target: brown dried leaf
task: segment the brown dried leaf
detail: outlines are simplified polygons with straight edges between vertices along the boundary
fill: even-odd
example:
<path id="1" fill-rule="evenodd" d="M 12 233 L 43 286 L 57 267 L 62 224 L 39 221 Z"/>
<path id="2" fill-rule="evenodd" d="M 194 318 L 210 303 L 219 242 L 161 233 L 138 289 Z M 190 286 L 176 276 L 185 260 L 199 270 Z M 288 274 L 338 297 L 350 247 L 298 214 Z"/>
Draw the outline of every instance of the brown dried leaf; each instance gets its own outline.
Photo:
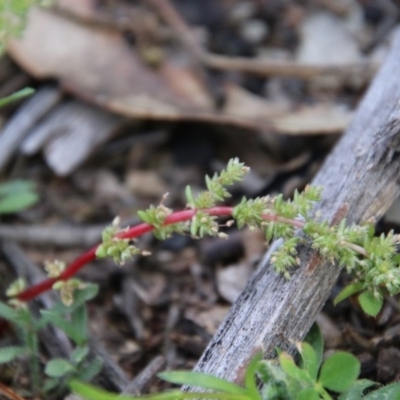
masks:
<path id="1" fill-rule="evenodd" d="M 332 105 L 318 106 L 305 108 L 294 114 L 288 105 L 276 105 L 233 85 L 227 85 L 225 107 L 218 111 L 208 90 L 200 78 L 177 57 L 163 60 L 158 69 L 150 68 L 142 59 L 137 50 L 127 44 L 118 30 L 65 17 L 59 13 L 47 10 L 36 9 L 31 12 L 23 38 L 10 40 L 9 51 L 13 58 L 38 79 L 59 78 L 63 87 L 86 100 L 106 108 L 110 111 L 127 116 L 141 119 L 192 120 L 244 127 L 244 128 L 297 135 L 301 134 L 334 133 L 340 132 L 347 124 L 351 114 Z"/>
<path id="2" fill-rule="evenodd" d="M 133 170 L 128 172 L 126 179 L 126 185 L 129 190 L 137 195 L 142 196 L 148 196 L 152 197 L 161 198 L 168 191 L 166 185 L 157 172 L 152 170 L 145 171 L 137 170 Z"/>
<path id="3" fill-rule="evenodd" d="M 233 265 L 223 268 L 218 269 L 217 274 L 217 280 L 218 290 L 221 296 L 230 303 L 234 303 L 246 286 L 247 282 L 251 275 L 253 271 L 252 266 L 245 264 L 240 264 L 236 265 Z"/>
<path id="4" fill-rule="evenodd" d="M 166 63 L 157 71 L 148 68 L 123 39 L 118 31 L 99 26 L 91 26 L 66 18 L 59 14 L 46 10 L 36 9 L 31 12 L 23 38 L 10 40 L 9 51 L 15 59 L 37 78 L 43 79 L 56 77 L 69 86 L 78 90 L 99 104 L 130 109 L 130 116 L 168 118 L 173 118 L 183 112 L 208 111 L 213 107 L 211 99 L 196 77 L 187 71 L 184 75 L 181 70 Z"/>
<path id="5" fill-rule="evenodd" d="M 210 308 L 211 309 L 200 311 L 195 307 L 189 308 L 185 311 L 185 318 L 192 321 L 202 328 L 206 329 L 207 332 L 213 335 L 215 333 L 223 319 L 224 319 L 230 308 L 229 306 L 223 305 L 215 305 Z"/>
<path id="6" fill-rule="evenodd" d="M 273 127 L 279 132 L 290 135 L 309 134 L 307 135 L 316 134 L 341 133 L 348 125 L 352 117 L 352 112 L 342 107 L 331 104 L 322 104 L 314 106 L 305 106 L 297 111 L 273 118 Z"/>

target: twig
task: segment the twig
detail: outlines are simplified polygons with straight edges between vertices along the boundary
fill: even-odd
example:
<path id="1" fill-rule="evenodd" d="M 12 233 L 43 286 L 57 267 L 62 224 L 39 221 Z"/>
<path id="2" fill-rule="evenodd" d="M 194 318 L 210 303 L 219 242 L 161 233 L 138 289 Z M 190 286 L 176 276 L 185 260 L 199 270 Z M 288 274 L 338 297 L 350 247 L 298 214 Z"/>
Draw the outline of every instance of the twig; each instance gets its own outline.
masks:
<path id="1" fill-rule="evenodd" d="M 165 368 L 166 362 L 165 358 L 162 356 L 157 356 L 152 359 L 146 367 L 130 382 L 125 389 L 122 394 L 130 394 L 138 396 L 148 389 L 150 385 L 154 379 L 156 374 L 160 371 Z"/>
<path id="2" fill-rule="evenodd" d="M 190 53 L 199 61 L 204 61 L 205 53 L 204 49 L 200 46 L 197 40 L 196 40 L 188 26 L 168 0 L 145 0 L 145 2 L 151 6 L 170 26 L 174 31 L 176 35 Z"/>
<path id="3" fill-rule="evenodd" d="M 193 35 L 191 30 L 186 23 L 172 5 L 169 0 L 145 0 L 164 20 L 171 28 L 174 32 L 176 36 L 190 53 L 194 56 L 197 61 L 210 68 L 247 73 L 267 77 L 273 76 L 288 77 L 292 77 L 307 80 L 313 79 L 317 76 L 328 75 L 332 75 L 341 79 L 348 79 L 354 76 L 361 77 L 363 81 L 367 81 L 373 76 L 377 69 L 377 66 L 370 63 L 359 63 L 340 66 L 328 65 L 306 65 L 291 61 L 277 61 L 252 59 L 237 57 L 233 58 L 210 53 L 201 47 Z"/>
<path id="4" fill-rule="evenodd" d="M 94 226 L 84 226 L 78 227 L 66 225 L 46 226 L 42 226 L 38 225 L 34 226 L 19 226 L 0 224 L 0 239 L 12 240 L 14 241 L 43 246 L 47 246 L 52 245 L 60 247 L 68 247 L 79 246 L 88 247 L 100 240 L 101 232 L 106 227 L 102 225 Z"/>
<path id="5" fill-rule="evenodd" d="M 0 382 L 0 393 L 2 394 L 10 400 L 26 400 L 20 396 L 13 390 L 7 386 Z"/>
<path id="6" fill-rule="evenodd" d="M 211 54 L 207 54 L 206 60 L 207 66 L 221 70 L 226 70 L 247 73 L 257 75 L 264 77 L 276 76 L 281 77 L 290 77 L 308 80 L 315 79 L 316 76 L 334 76 L 340 79 L 349 79 L 353 76 L 361 77 L 363 81 L 367 81 L 373 76 L 377 69 L 377 65 L 369 63 L 359 63 L 340 66 L 328 65 L 310 65 L 289 61 L 278 61 L 250 59 L 238 57 L 232 58 Z"/>

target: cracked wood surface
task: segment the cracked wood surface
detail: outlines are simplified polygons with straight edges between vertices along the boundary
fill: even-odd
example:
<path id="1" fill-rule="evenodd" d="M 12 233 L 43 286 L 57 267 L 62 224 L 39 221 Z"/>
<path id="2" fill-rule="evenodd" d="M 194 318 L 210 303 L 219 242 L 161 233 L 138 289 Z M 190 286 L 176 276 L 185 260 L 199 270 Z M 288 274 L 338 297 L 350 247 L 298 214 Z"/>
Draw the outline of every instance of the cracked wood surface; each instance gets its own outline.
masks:
<path id="1" fill-rule="evenodd" d="M 312 184 L 324 187 L 323 200 L 317 207 L 323 218 L 334 224 L 346 215 L 348 222 L 358 222 L 371 218 L 379 218 L 400 194 L 400 81 L 398 74 L 400 67 L 400 30 L 393 41 L 391 52 L 366 93 L 351 124 L 325 162 Z M 195 370 L 209 373 L 236 382 L 241 382 L 246 367 L 255 353 L 261 351 L 268 357 L 274 356 L 274 347 L 291 350 L 294 341 L 302 340 L 328 298 L 340 272 L 336 266 L 322 260 L 315 252 L 305 245 L 298 250 L 302 267 L 295 271 L 289 281 L 273 272 L 270 265 L 270 253 L 268 253 L 225 319 L 196 366 Z"/>

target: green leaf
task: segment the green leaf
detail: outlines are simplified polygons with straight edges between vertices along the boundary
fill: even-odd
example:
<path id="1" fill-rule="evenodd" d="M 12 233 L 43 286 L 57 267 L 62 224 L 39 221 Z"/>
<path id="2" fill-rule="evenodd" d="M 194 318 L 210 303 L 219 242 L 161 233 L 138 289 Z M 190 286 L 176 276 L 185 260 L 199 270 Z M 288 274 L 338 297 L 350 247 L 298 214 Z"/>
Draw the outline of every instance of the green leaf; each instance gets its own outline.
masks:
<path id="1" fill-rule="evenodd" d="M 0 302 L 0 317 L 1 317 L 11 322 L 16 324 L 19 319 L 18 312 L 4 303 Z"/>
<path id="2" fill-rule="evenodd" d="M 34 93 L 34 89 L 29 87 L 20 90 L 6 97 L 0 99 L 0 107 L 2 107 L 11 103 L 31 95 Z"/>
<path id="3" fill-rule="evenodd" d="M 140 210 L 136 212 L 138 213 L 137 214 L 142 221 L 149 224 L 153 224 L 153 222 L 146 211 Z"/>
<path id="4" fill-rule="evenodd" d="M 0 364 L 6 363 L 11 361 L 13 360 L 20 355 L 25 354 L 27 353 L 27 349 L 25 347 L 19 346 L 9 346 L 1 348 L 0 349 Z"/>
<path id="5" fill-rule="evenodd" d="M 60 382 L 59 378 L 49 378 L 47 379 L 46 379 L 42 388 L 41 391 L 46 394 L 60 386 Z"/>
<path id="6" fill-rule="evenodd" d="M 195 208 L 195 200 L 192 191 L 191 187 L 188 184 L 185 189 L 185 195 L 188 206 L 193 209 Z"/>
<path id="7" fill-rule="evenodd" d="M 308 388 L 301 390 L 298 394 L 295 400 L 319 400 L 320 398 L 318 391 L 314 388 Z"/>
<path id="8" fill-rule="evenodd" d="M 285 353 L 280 353 L 279 358 L 280 366 L 287 375 L 292 378 L 299 382 L 307 383 L 312 385 L 314 383 L 313 380 L 306 371 L 298 367 L 295 363 L 293 359 L 289 354 Z"/>
<path id="9" fill-rule="evenodd" d="M 250 362 L 246 369 L 245 376 L 245 386 L 249 395 L 252 400 L 262 400 L 261 396 L 258 390 L 256 379 L 256 373 L 258 369 L 260 362 L 263 357 L 261 352 L 255 355 Z"/>
<path id="10" fill-rule="evenodd" d="M 70 309 L 74 309 L 91 300 L 97 295 L 99 290 L 99 286 L 97 284 L 89 283 L 85 283 L 85 287 L 82 289 L 77 290 L 74 294 L 74 302 L 72 306 L 66 308 Z"/>
<path id="11" fill-rule="evenodd" d="M 86 346 L 82 346 L 84 347 L 78 347 L 73 350 L 70 357 L 72 362 L 76 364 L 77 364 L 81 363 L 88 354 L 89 350 L 90 349 Z"/>
<path id="12" fill-rule="evenodd" d="M 173 400 L 196 399 L 204 399 L 211 400 L 209 399 L 224 400 L 253 400 L 249 397 L 241 394 L 237 395 L 226 393 L 187 393 L 176 390 L 156 394 L 137 397 L 114 394 L 85 383 L 75 380 L 70 380 L 68 383 L 69 388 L 75 393 L 87 400 Z"/>
<path id="13" fill-rule="evenodd" d="M 324 348 L 324 342 L 323 338 L 322 333 L 317 323 L 314 323 L 304 339 L 304 341 L 310 344 L 314 350 L 316 354 L 318 362 L 318 366 L 320 366 L 322 361 Z"/>
<path id="14" fill-rule="evenodd" d="M 345 287 L 335 298 L 333 302 L 335 306 L 336 305 L 340 302 L 356 293 L 361 291 L 362 289 L 363 291 L 364 286 L 362 282 L 356 282 L 358 283 L 353 283 Z"/>
<path id="15" fill-rule="evenodd" d="M 196 215 L 192 218 L 190 226 L 190 234 L 194 237 L 198 236 L 197 235 L 198 227 L 198 219 Z"/>
<path id="16" fill-rule="evenodd" d="M 323 364 L 319 378 L 319 382 L 326 388 L 339 393 L 348 390 L 358 377 L 360 372 L 360 362 L 355 356 L 347 352 L 339 351 L 328 358 Z"/>
<path id="17" fill-rule="evenodd" d="M 16 179 L 14 180 L 9 181 L 0 184 L 0 196 L 6 196 L 18 193 L 25 192 L 30 192 L 35 190 L 35 186 L 34 182 L 29 180 Z"/>
<path id="18" fill-rule="evenodd" d="M 392 261 L 396 264 L 400 264 L 400 254 L 396 254 L 396 255 L 392 257 Z"/>
<path id="19" fill-rule="evenodd" d="M 361 380 L 358 380 L 354 382 L 350 388 L 339 396 L 338 400 L 359 400 L 364 397 L 363 396 L 363 392 L 368 388 L 374 385 L 378 384 L 370 380 L 364 379 Z"/>
<path id="20" fill-rule="evenodd" d="M 75 380 L 70 380 L 68 383 L 70 390 L 75 393 L 87 400 L 128 400 L 137 399 L 137 397 L 123 396 L 124 395 L 114 394 L 106 391 L 95 387 L 91 385 Z"/>
<path id="21" fill-rule="evenodd" d="M 400 398 L 400 383 L 398 382 L 397 382 L 383 387 L 363 397 L 363 400 L 399 400 Z"/>
<path id="22" fill-rule="evenodd" d="M 85 304 L 81 304 L 81 305 L 72 311 L 71 316 L 71 324 L 74 331 L 75 343 L 79 346 L 83 346 L 88 340 L 88 328 L 87 330 L 88 324 L 87 313 Z"/>
<path id="23" fill-rule="evenodd" d="M 35 204 L 39 200 L 39 196 L 35 193 L 31 192 L 20 192 L 22 193 L 17 193 L 0 198 L 0 214 L 6 214 L 18 212 L 27 208 Z"/>
<path id="24" fill-rule="evenodd" d="M 40 310 L 41 314 L 44 320 L 54 325 L 60 329 L 71 339 L 76 343 L 78 343 L 82 340 L 80 334 L 76 332 L 71 322 L 65 319 L 58 313 L 51 310 Z"/>
<path id="25" fill-rule="evenodd" d="M 269 382 L 268 384 L 262 385 L 261 394 L 262 398 L 266 400 L 273 399 L 283 399 L 287 400 L 292 398 L 289 393 L 287 384 L 283 381 L 277 381 L 273 382 Z"/>
<path id="26" fill-rule="evenodd" d="M 102 369 L 103 363 L 102 359 L 99 357 L 94 358 L 89 364 L 83 368 L 82 367 L 79 371 L 79 379 L 83 380 L 84 381 L 89 381 L 91 380 L 100 373 Z"/>
<path id="27" fill-rule="evenodd" d="M 311 345 L 306 342 L 297 344 L 299 345 L 297 346 L 302 358 L 302 369 L 306 370 L 312 379 L 316 380 L 320 364 L 316 353 Z"/>
<path id="28" fill-rule="evenodd" d="M 287 377 L 283 370 L 281 369 L 276 360 L 262 360 L 257 367 L 257 374 L 259 378 L 262 382 L 271 386 L 279 382 L 279 384 L 286 385 L 285 381 Z"/>
<path id="29" fill-rule="evenodd" d="M 376 317 L 377 315 L 380 311 L 383 305 L 383 298 L 379 299 L 376 298 L 373 294 L 368 291 L 363 291 L 358 297 L 359 302 L 361 307 L 365 313 L 371 316 Z"/>
<path id="30" fill-rule="evenodd" d="M 97 284 L 89 283 L 85 283 L 85 287 L 74 292 L 74 300 L 72 306 L 67 306 L 60 302 L 56 304 L 49 310 L 55 314 L 61 315 L 65 314 L 69 314 L 79 307 L 83 304 L 92 299 L 97 295 L 99 289 Z"/>
<path id="31" fill-rule="evenodd" d="M 36 331 L 38 331 L 42 329 L 47 325 L 49 324 L 49 322 L 47 318 L 43 317 L 43 315 L 41 315 L 40 318 L 36 319 L 34 325 L 35 332 Z"/>
<path id="32" fill-rule="evenodd" d="M 61 377 L 71 372 L 75 369 L 73 365 L 67 360 L 59 358 L 57 358 L 50 360 L 46 365 L 45 370 L 45 374 L 50 377 L 57 378 L 57 377 Z"/>
<path id="33" fill-rule="evenodd" d="M 158 376 L 162 379 L 168 382 L 181 385 L 185 385 L 203 388 L 204 389 L 219 390 L 226 393 L 235 394 L 245 394 L 247 390 L 237 385 L 220 378 L 207 374 L 199 372 L 191 371 L 166 371 L 158 374 Z"/>
<path id="34" fill-rule="evenodd" d="M 37 194 L 34 190 L 35 187 L 33 182 L 26 180 L 15 180 L 1 184 L 0 185 L 0 213 L 4 214 L 17 212 L 22 210 L 36 203 L 39 198 Z"/>
<path id="35" fill-rule="evenodd" d="M 32 323 L 32 317 L 29 311 L 23 308 L 16 310 L 1 302 L 0 303 L 0 317 L 1 317 L 14 324 L 20 328 L 26 330 L 27 326 Z"/>
<path id="36" fill-rule="evenodd" d="M 206 186 L 208 191 L 213 192 L 212 182 L 213 184 L 213 182 L 211 178 L 207 175 L 205 176 L 205 180 Z"/>

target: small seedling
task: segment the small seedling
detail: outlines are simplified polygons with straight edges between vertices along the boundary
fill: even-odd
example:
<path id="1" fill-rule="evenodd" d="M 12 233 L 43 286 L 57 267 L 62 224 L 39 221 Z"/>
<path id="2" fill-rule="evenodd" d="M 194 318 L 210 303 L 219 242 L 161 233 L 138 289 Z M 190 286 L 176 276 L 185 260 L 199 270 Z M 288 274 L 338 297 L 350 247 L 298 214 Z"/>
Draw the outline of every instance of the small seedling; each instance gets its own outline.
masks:
<path id="1" fill-rule="evenodd" d="M 66 384 L 68 380 L 75 377 L 81 380 L 89 381 L 101 371 L 101 359 L 89 357 L 87 319 L 86 302 L 95 297 L 99 289 L 96 284 L 82 284 L 76 289 L 73 303 L 69 302 L 70 296 L 66 296 L 69 304 L 57 303 L 49 310 L 41 310 L 39 318 L 34 318 L 26 303 L 21 303 L 13 298 L 10 305 L 0 302 L 0 316 L 13 325 L 18 335 L 19 341 L 18 345 L 0 348 L 0 364 L 10 362 L 18 358 L 29 358 L 30 367 L 31 389 L 33 394 L 48 395 L 55 392 L 61 394 L 66 388 Z M 38 338 L 39 333 L 48 323 L 62 330 L 71 340 L 75 344 L 75 348 L 68 359 L 59 358 L 51 359 L 44 366 L 40 361 L 39 357 Z M 10 286 L 7 292 L 8 296 L 13 296 L 23 289 L 25 285 L 23 279 L 19 279 Z"/>
<path id="2" fill-rule="evenodd" d="M 378 384 L 367 379 L 357 380 L 360 373 L 360 363 L 356 357 L 349 353 L 340 350 L 323 361 L 323 340 L 318 328 L 315 324 L 303 343 L 296 344 L 300 357 L 300 364 L 296 364 L 292 356 L 284 352 L 278 351 L 279 355 L 277 360 L 263 360 L 261 355 L 255 356 L 246 369 L 243 386 L 238 385 L 205 373 L 186 371 L 171 371 L 159 373 L 160 378 L 173 384 L 189 386 L 193 388 L 200 388 L 206 391 L 195 391 L 187 392 L 175 390 L 138 397 L 124 396 L 113 394 L 75 380 L 69 382 L 70 389 L 87 400 L 182 400 L 186 399 L 239 400 L 332 400 L 336 398 L 340 400 L 361 400 L 396 399 L 400 398 L 400 383 L 396 383 L 382 387 Z M 333 393 L 338 393 L 339 397 L 333 397 Z"/>
<path id="3" fill-rule="evenodd" d="M 72 380 L 68 383 L 72 391 L 87 400 L 168 400 L 201 399 L 218 400 L 222 399 L 231 400 L 332 400 L 336 398 L 340 400 L 361 400 L 396 399 L 400 398 L 400 383 L 396 383 L 374 390 L 379 384 L 369 380 L 357 380 L 360 372 L 360 363 L 354 355 L 341 351 L 336 352 L 323 361 L 323 342 L 319 330 L 314 326 L 305 341 L 296 345 L 300 356 L 300 364 L 296 364 L 292 356 L 284 352 L 279 352 L 278 360 L 262 360 L 261 355 L 257 355 L 246 368 L 243 386 L 203 373 L 187 371 L 171 371 L 160 373 L 160 378 L 174 384 L 200 388 L 206 391 L 188 393 L 180 390 L 174 390 L 140 397 L 122 396 L 104 391 L 76 380 Z M 333 397 L 333 393 L 339 394 L 340 397 Z"/>

